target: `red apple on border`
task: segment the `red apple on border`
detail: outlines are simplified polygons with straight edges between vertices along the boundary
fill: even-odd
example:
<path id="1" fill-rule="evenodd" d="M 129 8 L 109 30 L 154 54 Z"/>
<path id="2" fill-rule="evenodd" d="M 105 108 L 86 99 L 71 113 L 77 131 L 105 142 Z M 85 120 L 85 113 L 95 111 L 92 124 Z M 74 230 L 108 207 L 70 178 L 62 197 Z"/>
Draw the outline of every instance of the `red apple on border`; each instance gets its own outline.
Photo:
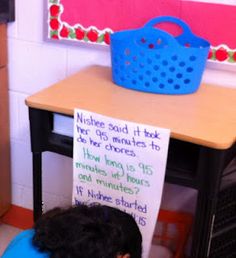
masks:
<path id="1" fill-rule="evenodd" d="M 50 37 L 53 39 L 54 39 L 58 40 L 59 38 L 57 34 L 54 34 Z"/>
<path id="2" fill-rule="evenodd" d="M 104 42 L 109 45 L 110 43 L 110 33 L 109 32 L 105 32 L 104 37 Z"/>
<path id="3" fill-rule="evenodd" d="M 50 24 L 49 24 L 51 29 L 54 30 L 58 30 L 58 29 L 60 25 L 60 24 L 57 18 L 54 18 L 50 20 Z"/>
<path id="4" fill-rule="evenodd" d="M 64 24 L 63 27 L 60 32 L 60 36 L 64 38 L 67 38 L 69 35 L 69 30 Z"/>
<path id="5" fill-rule="evenodd" d="M 210 49 L 208 55 L 208 59 L 211 59 L 213 56 L 213 51 L 214 50 Z"/>
<path id="6" fill-rule="evenodd" d="M 236 62 L 236 51 L 235 51 L 232 57 L 235 62 Z"/>
<path id="7" fill-rule="evenodd" d="M 221 47 L 220 48 L 216 50 L 215 55 L 216 59 L 219 61 L 224 61 L 229 57 L 228 54 L 227 50 L 225 48 Z"/>
<path id="8" fill-rule="evenodd" d="M 89 29 L 91 30 L 87 32 L 87 36 L 90 41 L 92 42 L 96 42 L 98 38 L 98 32 L 96 30 L 92 29 Z"/>
<path id="9" fill-rule="evenodd" d="M 51 4 L 49 11 L 50 9 L 50 15 L 53 16 L 58 16 L 60 11 L 60 6 L 55 4 L 53 4 L 52 6 Z"/>
<path id="10" fill-rule="evenodd" d="M 75 30 L 75 34 L 77 39 L 80 40 L 82 40 L 84 38 L 85 34 L 84 30 L 80 27 L 77 27 Z"/>

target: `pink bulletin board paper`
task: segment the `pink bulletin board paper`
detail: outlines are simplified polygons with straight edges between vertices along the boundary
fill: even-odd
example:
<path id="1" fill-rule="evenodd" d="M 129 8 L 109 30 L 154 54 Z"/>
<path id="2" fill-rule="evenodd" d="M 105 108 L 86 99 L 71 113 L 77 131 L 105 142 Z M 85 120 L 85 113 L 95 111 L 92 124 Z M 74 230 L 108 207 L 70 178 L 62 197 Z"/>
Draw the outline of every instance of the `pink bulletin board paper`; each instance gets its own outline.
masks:
<path id="1" fill-rule="evenodd" d="M 168 14 L 169 15 L 180 15 L 180 0 L 169 0 L 165 1 L 151 0 L 137 0 L 121 1 L 109 0 L 111 1 L 103 0 L 81 0 L 77 1 L 73 0 L 61 0 L 61 3 L 64 7 L 64 11 L 61 17 L 63 21 L 64 20 L 68 22 L 68 24 L 73 25 L 79 22 L 85 27 L 88 27 L 92 25 L 96 26 L 98 30 L 103 30 L 108 27 L 114 31 L 122 30 L 137 27 L 141 27 L 152 17 Z M 77 11 L 81 9 L 81 12 Z"/>
<path id="2" fill-rule="evenodd" d="M 230 4 L 233 0 L 224 2 L 227 4 L 220 4 L 215 0 L 210 1 L 202 0 L 130 0 L 58 0 L 47 0 L 47 38 L 63 42 L 80 42 L 103 45 L 110 45 L 110 34 L 117 31 L 142 27 L 146 22 L 155 17 L 166 15 L 175 16 L 184 20 L 190 27 L 195 34 L 208 40 L 211 44 L 211 48 L 208 59 L 212 62 L 232 64 L 236 65 L 236 27 L 236 4 Z"/>
<path id="3" fill-rule="evenodd" d="M 188 1 L 183 1 L 181 11 L 181 18 L 185 20 L 191 27 L 192 31 L 196 34 L 208 40 L 211 44 L 211 51 L 209 55 L 209 60 L 221 62 L 236 63 L 236 37 L 233 35 L 236 35 L 236 5 L 227 5 L 207 3 L 196 2 Z"/>

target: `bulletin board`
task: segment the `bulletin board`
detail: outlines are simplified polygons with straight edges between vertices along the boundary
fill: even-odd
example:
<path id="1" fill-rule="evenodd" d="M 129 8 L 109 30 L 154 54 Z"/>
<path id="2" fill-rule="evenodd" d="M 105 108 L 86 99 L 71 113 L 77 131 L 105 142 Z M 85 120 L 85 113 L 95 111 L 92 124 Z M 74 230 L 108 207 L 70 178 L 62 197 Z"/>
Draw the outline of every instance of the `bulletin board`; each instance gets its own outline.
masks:
<path id="1" fill-rule="evenodd" d="M 110 43 L 110 34 L 122 30 L 142 27 L 146 22 L 152 18 L 163 15 L 171 15 L 183 19 L 191 28 L 193 33 L 206 39 L 210 42 L 211 46 L 208 58 L 211 62 L 226 63 L 236 66 L 236 0 L 164 0 L 128 0 L 130 1 L 118 0 L 47 0 L 47 39 L 58 41 L 65 43 L 77 43 L 81 42 L 91 44 L 108 46 Z"/>

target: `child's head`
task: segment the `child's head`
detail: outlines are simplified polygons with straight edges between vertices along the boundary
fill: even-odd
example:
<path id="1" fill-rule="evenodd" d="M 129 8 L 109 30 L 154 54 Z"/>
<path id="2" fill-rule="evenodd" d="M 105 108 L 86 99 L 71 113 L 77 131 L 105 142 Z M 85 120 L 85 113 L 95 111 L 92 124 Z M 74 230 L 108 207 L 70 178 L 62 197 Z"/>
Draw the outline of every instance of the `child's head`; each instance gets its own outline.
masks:
<path id="1" fill-rule="evenodd" d="M 94 205 L 92 206 L 80 205 L 66 209 L 57 208 L 47 213 L 36 222 L 35 229 L 35 235 L 33 239 L 33 244 L 43 251 L 48 251 L 50 254 L 50 258 L 114 258 L 118 257 L 131 258 L 141 258 L 142 248 L 142 236 L 136 223 L 132 216 L 117 209 L 102 205 Z"/>

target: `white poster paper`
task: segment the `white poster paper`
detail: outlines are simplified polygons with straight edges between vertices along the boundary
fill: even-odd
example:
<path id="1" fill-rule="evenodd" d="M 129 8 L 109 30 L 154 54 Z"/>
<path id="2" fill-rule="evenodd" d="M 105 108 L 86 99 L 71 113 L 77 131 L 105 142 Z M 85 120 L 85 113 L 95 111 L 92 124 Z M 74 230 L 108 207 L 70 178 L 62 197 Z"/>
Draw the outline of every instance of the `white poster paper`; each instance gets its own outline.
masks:
<path id="1" fill-rule="evenodd" d="M 143 238 L 143 257 L 147 258 L 149 251 L 156 222 L 160 206 L 165 174 L 167 156 L 170 134 L 170 130 L 116 119 L 79 109 L 75 109 L 74 116 L 74 147 L 73 166 L 74 170 L 73 181 L 73 204 L 98 202 L 110 206 L 115 207 L 132 215 L 135 219 L 141 231 Z"/>

